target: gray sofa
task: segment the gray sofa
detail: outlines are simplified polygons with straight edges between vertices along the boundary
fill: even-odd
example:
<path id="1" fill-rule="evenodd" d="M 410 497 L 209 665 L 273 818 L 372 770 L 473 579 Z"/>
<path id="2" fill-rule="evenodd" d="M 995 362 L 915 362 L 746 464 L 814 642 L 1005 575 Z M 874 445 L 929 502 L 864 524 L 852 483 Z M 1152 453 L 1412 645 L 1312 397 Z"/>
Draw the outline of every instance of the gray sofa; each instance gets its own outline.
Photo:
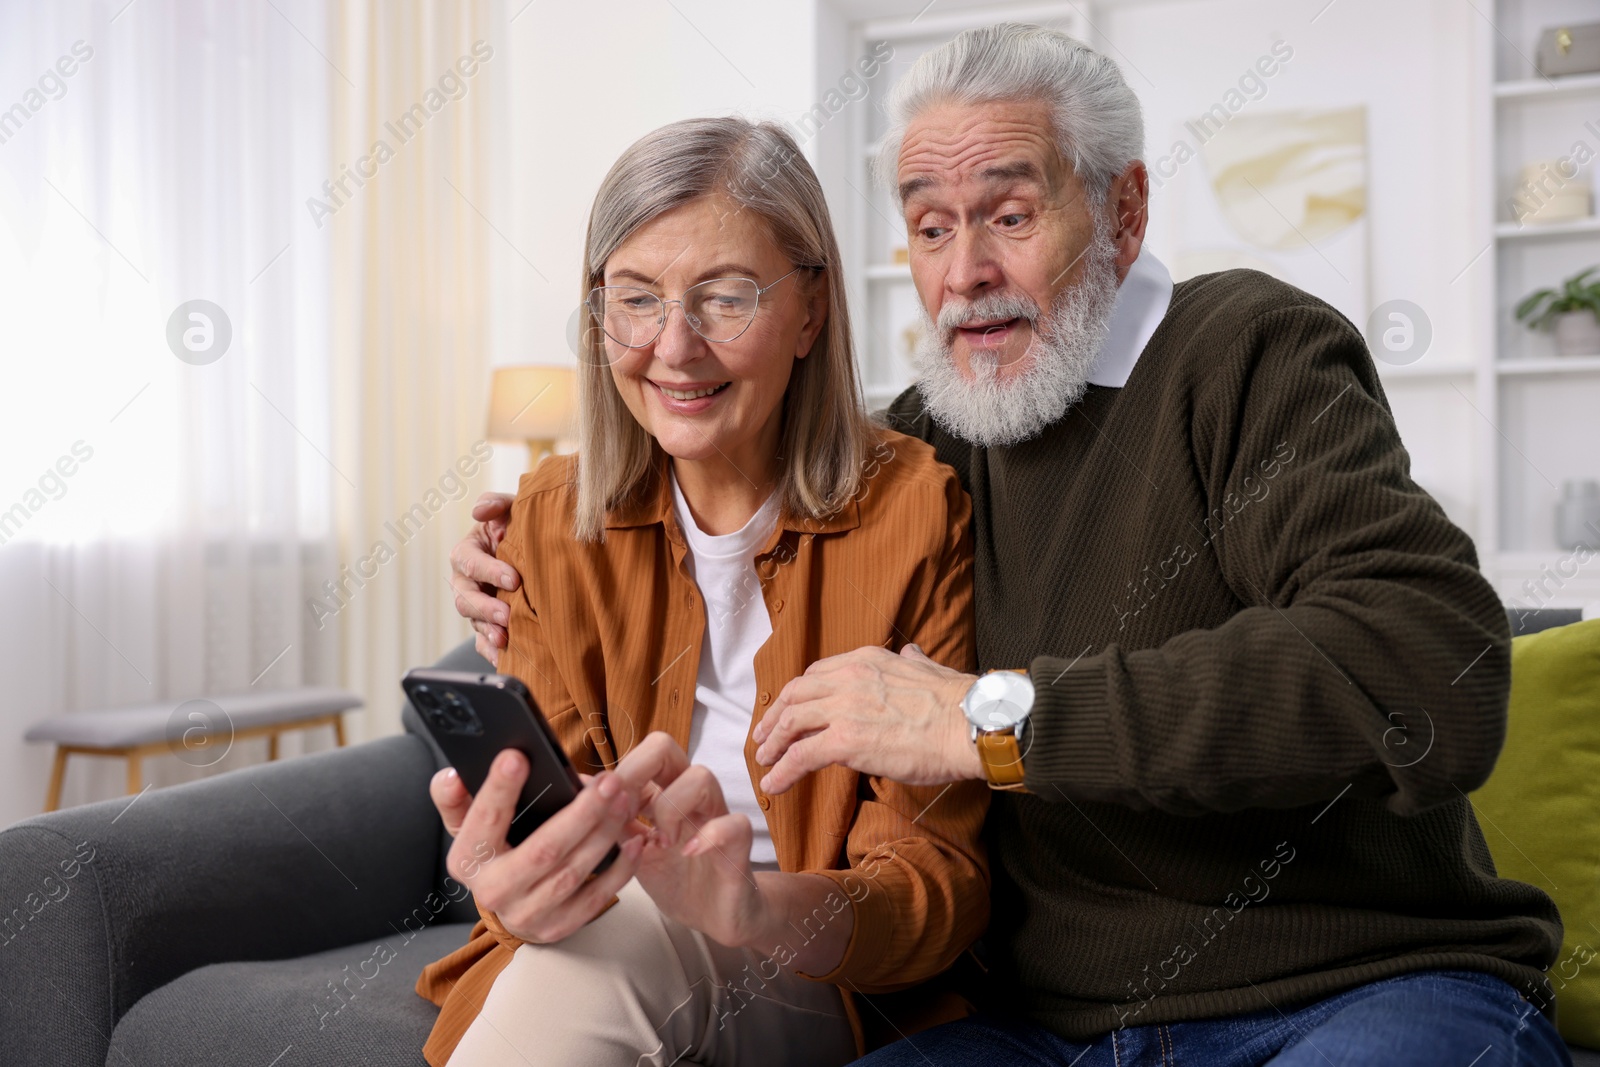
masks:
<path id="1" fill-rule="evenodd" d="M 191 784 L 35 817 L 0 832 L 0 1058 L 9 1065 L 214 1065 L 424 1065 L 420 1051 L 437 1011 L 412 991 L 422 966 L 463 944 L 477 912 L 442 869 L 448 842 L 425 791 L 428 779 L 443 763 L 410 706 L 405 707 L 406 734 L 297 759 L 257 766 Z M 486 670 L 468 642 L 438 662 L 444 669 Z M 1573 1049 L 1576 1067 L 1600 1067 L 1600 1053 Z M 1525 617 L 1516 628 L 1523 633 L 1542 627 Z"/>
<path id="2" fill-rule="evenodd" d="M 443 858 L 449 842 L 425 790 L 441 760 L 410 706 L 405 707 L 406 734 L 295 759 L 252 767 L 198 782 L 28 819 L 0 833 L 0 1057 L 8 1065 L 276 1065 L 424 1065 L 420 1050 L 437 1012 L 411 988 L 424 965 L 463 944 L 477 912 L 458 886 L 444 881 Z M 468 642 L 437 664 L 457 671 L 489 669 Z"/>

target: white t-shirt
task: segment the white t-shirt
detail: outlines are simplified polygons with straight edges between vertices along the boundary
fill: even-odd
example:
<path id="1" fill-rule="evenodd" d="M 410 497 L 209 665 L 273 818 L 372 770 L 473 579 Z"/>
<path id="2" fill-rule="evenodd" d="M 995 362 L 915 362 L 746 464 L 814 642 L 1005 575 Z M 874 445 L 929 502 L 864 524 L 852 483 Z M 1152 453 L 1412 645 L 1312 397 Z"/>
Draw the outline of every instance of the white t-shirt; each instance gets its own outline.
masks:
<path id="1" fill-rule="evenodd" d="M 756 870 L 778 870 L 777 858 L 764 812 L 760 809 L 744 753 L 758 690 L 753 659 L 773 631 L 753 559 L 775 528 L 779 512 L 777 494 L 770 497 L 740 531 L 724 535 L 709 535 L 699 529 L 674 477 L 671 481 L 676 519 L 686 538 L 688 572 L 699 588 L 706 608 L 707 624 L 698 669 L 688 754 L 690 761 L 710 769 L 720 784 L 730 812 L 747 814 L 754 830 L 750 861 Z"/>

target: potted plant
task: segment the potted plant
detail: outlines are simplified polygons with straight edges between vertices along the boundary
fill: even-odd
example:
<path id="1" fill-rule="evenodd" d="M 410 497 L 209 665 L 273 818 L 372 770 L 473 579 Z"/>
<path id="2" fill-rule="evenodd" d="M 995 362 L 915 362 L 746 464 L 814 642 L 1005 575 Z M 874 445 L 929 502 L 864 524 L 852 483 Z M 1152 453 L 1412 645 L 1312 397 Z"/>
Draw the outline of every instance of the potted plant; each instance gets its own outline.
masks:
<path id="1" fill-rule="evenodd" d="M 1554 333 L 1558 355 L 1600 355 L 1600 280 L 1589 280 L 1600 268 L 1597 264 L 1563 281 L 1560 289 L 1540 289 L 1528 295 L 1515 308 L 1515 317 L 1535 330 L 1548 330 Z"/>

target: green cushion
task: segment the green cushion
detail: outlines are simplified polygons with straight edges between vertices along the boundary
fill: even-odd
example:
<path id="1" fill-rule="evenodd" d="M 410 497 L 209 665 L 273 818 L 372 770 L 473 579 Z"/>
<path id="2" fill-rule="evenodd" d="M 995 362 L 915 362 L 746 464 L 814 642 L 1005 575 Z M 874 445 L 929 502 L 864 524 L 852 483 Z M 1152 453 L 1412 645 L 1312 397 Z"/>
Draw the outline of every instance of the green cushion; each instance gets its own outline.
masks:
<path id="1" fill-rule="evenodd" d="M 1600 1048 L 1600 618 L 1515 638 L 1512 655 L 1512 687 L 1506 743 L 1489 781 L 1472 798 L 1499 875 L 1539 886 L 1556 901 L 1566 926 L 1561 955 L 1548 973 L 1557 994 L 1558 1028 L 1570 1043 Z"/>

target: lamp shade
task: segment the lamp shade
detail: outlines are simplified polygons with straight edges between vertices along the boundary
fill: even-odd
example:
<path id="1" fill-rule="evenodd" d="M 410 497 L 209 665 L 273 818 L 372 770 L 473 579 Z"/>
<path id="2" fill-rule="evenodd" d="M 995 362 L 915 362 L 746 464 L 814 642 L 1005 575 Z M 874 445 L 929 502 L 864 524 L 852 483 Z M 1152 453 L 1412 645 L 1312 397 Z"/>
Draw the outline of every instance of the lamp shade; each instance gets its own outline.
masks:
<path id="1" fill-rule="evenodd" d="M 553 441 L 570 436 L 573 427 L 576 398 L 575 371 L 568 367 L 528 366 L 499 367 L 493 371 L 487 437 L 492 440 L 509 441 Z"/>

